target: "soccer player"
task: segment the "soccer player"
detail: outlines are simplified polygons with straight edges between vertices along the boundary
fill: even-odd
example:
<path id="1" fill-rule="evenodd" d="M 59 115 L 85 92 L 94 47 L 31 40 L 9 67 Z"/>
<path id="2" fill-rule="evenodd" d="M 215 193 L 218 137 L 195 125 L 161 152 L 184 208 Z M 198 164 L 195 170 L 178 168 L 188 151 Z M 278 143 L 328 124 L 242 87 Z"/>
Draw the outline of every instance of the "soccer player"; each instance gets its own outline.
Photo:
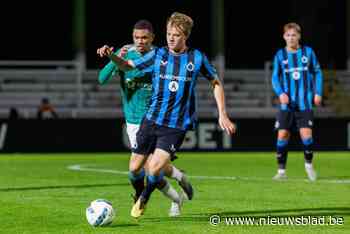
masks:
<path id="1" fill-rule="evenodd" d="M 316 56 L 312 48 L 300 44 L 301 34 L 301 29 L 299 25 L 295 23 L 289 23 L 283 26 L 283 37 L 286 43 L 286 47 L 279 50 L 276 54 L 274 60 L 272 79 L 273 90 L 279 98 L 280 104 L 280 108 L 276 120 L 275 127 L 278 131 L 277 140 L 277 153 L 278 173 L 272 178 L 277 180 L 286 179 L 286 167 L 288 148 L 288 143 L 292 130 L 296 127 L 299 131 L 304 151 L 305 165 L 305 170 L 310 181 L 315 181 L 317 176 L 312 163 L 313 157 L 313 138 L 312 134 L 313 122 L 313 102 L 316 106 L 320 106 L 322 101 L 322 91 L 323 81 L 322 72 Z"/>
<path id="2" fill-rule="evenodd" d="M 217 104 L 219 117 L 218 121 L 221 128 L 229 134 L 235 133 L 235 126 L 231 121 L 226 113 L 224 91 L 222 84 L 219 79 L 216 70 L 209 62 L 207 58 L 201 51 L 187 46 L 186 42 L 190 35 L 191 30 L 193 26 L 193 20 L 187 15 L 175 12 L 168 18 L 166 28 L 167 47 L 157 48 L 146 54 L 141 58 L 134 60 L 125 60 L 110 53 L 110 57 L 121 69 L 128 70 L 136 68 L 141 71 L 152 75 L 153 90 L 152 94 L 150 107 L 137 134 L 137 146 L 132 150 L 135 154 L 143 156 L 152 153 L 149 145 L 154 145 L 155 149 L 152 157 L 149 162 L 149 174 L 147 177 L 147 184 L 138 200 L 134 205 L 131 211 L 131 216 L 138 218 L 144 213 L 145 206 L 157 185 L 162 180 L 164 167 L 170 160 L 170 156 L 178 150 L 184 139 L 187 130 L 193 129 L 196 125 L 197 119 L 195 97 L 195 87 L 197 79 L 204 77 L 211 82 L 215 99 Z"/>
<path id="3" fill-rule="evenodd" d="M 139 130 L 142 119 L 148 109 L 152 91 L 152 81 L 150 75 L 139 71 L 135 69 L 125 72 L 121 71 L 112 60 L 100 71 L 98 80 L 100 84 L 105 84 L 116 75 L 118 74 L 120 78 L 120 83 L 123 108 L 123 112 L 125 117 L 129 141 L 132 148 L 136 148 L 136 134 Z M 154 37 L 153 28 L 151 22 L 144 20 L 140 20 L 135 25 L 133 31 L 133 38 L 134 44 L 125 46 L 115 53 L 127 59 L 137 59 L 154 48 L 152 44 Z M 146 156 L 132 153 L 129 164 L 129 178 L 136 191 L 135 198 L 135 203 L 144 188 L 144 181 L 145 171 L 143 167 L 146 161 Z M 170 216 L 176 216 L 180 215 L 180 208 L 183 198 L 176 191 L 165 179 L 161 183 L 158 187 L 165 195 L 173 200 L 169 213 Z M 183 173 L 171 164 L 167 164 L 165 168 L 165 174 L 169 177 L 176 179 L 190 200 L 193 195 L 192 187 Z M 110 48 L 105 45 L 97 50 L 98 55 L 105 56 L 107 52 L 111 53 Z"/>

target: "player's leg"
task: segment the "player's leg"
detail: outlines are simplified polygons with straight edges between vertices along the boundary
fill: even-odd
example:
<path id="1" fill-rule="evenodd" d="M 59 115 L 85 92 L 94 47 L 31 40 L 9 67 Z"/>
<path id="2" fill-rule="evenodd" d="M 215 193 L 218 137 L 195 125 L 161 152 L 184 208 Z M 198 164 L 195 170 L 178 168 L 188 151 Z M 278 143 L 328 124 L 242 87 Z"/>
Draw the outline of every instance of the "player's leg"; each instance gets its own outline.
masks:
<path id="1" fill-rule="evenodd" d="M 148 163 L 148 171 L 147 182 L 146 186 L 139 199 L 132 209 L 131 215 L 134 217 L 140 217 L 143 213 L 146 204 L 155 188 L 160 184 L 163 179 L 164 173 L 164 167 L 170 163 L 171 154 L 175 153 L 177 149 L 179 149 L 184 139 L 186 132 L 181 130 L 155 125 L 152 121 L 149 125 L 153 125 L 153 129 L 157 137 L 155 150 L 152 157 Z M 150 122 L 149 120 L 145 122 Z"/>
<path id="2" fill-rule="evenodd" d="M 193 190 L 192 186 L 187 177 L 184 173 L 174 166 L 173 164 L 169 163 L 164 167 L 165 176 L 175 179 L 186 195 L 186 196 L 188 200 L 192 200 L 193 196 Z"/>
<path id="3" fill-rule="evenodd" d="M 140 166 L 141 159 L 138 157 L 142 157 L 146 158 L 147 155 L 150 155 L 155 147 L 156 140 L 154 132 L 154 126 L 149 123 L 150 122 L 144 121 L 143 121 L 139 129 L 136 134 L 136 142 L 132 147 L 132 153 L 136 156 L 132 159 L 135 159 L 137 163 L 136 162 L 137 166 L 133 169 L 143 170 L 143 168 L 145 161 L 142 162 L 142 165 L 140 169 L 139 165 Z M 140 200 L 141 195 L 140 194 L 135 203 L 136 205 L 139 200 Z M 139 211 L 142 213 L 140 215 L 139 213 L 139 217 L 143 212 L 143 209 Z M 141 192 L 145 190 L 145 186 Z M 133 213 L 133 209 L 131 215 L 134 216 Z M 134 162 L 131 159 L 130 163 Z M 136 191 L 139 193 L 139 190 Z M 143 183 L 143 178 L 142 181 Z"/>
<path id="4" fill-rule="evenodd" d="M 129 171 L 128 175 L 130 182 L 132 185 L 135 191 L 134 198 L 134 202 L 136 202 L 138 198 L 141 194 L 144 188 L 144 183 L 145 171 L 143 167 L 144 164 L 146 160 L 145 156 L 141 154 L 131 153 L 131 155 L 129 163 Z M 126 125 L 126 129 L 129 141 L 131 148 L 135 148 L 137 144 L 136 139 L 136 134 L 138 131 L 140 127 L 140 125 L 127 123 Z"/>
<path id="5" fill-rule="evenodd" d="M 169 212 L 169 216 L 173 217 L 178 216 L 181 214 L 181 208 L 184 198 L 181 193 L 180 195 L 169 182 L 163 178 L 159 183 L 156 188 L 172 201 L 171 206 Z M 172 168 L 173 167 L 171 164 L 167 164 L 165 167 L 164 171 L 164 175 L 170 178 L 171 178 Z M 147 172 L 149 171 L 148 169 L 149 167 L 148 162 L 152 159 L 153 155 L 150 155 L 144 166 Z"/>
<path id="6" fill-rule="evenodd" d="M 144 185 L 145 169 L 143 168 L 144 162 L 146 158 L 144 155 L 132 153 L 129 163 L 129 179 L 135 191 L 134 200 L 135 203 L 141 194 L 145 186 Z"/>
<path id="7" fill-rule="evenodd" d="M 313 136 L 312 132 L 313 120 L 313 114 L 310 110 L 305 112 L 300 112 L 298 118 L 298 122 L 299 131 L 303 147 L 304 152 L 305 166 L 305 170 L 310 181 L 314 181 L 317 179 L 317 175 L 314 169 L 313 164 Z"/>
<path id="8" fill-rule="evenodd" d="M 278 180 L 287 178 L 286 173 L 286 167 L 288 152 L 288 144 L 290 136 L 290 129 L 292 124 L 293 118 L 292 114 L 290 112 L 284 111 L 280 111 L 277 116 L 275 127 L 278 131 L 277 135 L 276 150 L 276 157 L 278 166 L 278 170 L 276 175 L 272 179 Z"/>

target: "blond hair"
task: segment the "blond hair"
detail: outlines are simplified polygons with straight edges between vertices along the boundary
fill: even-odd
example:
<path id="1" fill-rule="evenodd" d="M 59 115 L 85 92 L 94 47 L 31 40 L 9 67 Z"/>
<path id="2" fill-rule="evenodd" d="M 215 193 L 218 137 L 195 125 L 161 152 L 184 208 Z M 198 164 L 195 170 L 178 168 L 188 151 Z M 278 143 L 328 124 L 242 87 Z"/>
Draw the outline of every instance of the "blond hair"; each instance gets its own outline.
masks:
<path id="1" fill-rule="evenodd" d="M 300 34 L 301 34 L 301 29 L 300 25 L 294 22 L 290 22 L 290 23 L 285 24 L 283 28 L 283 31 L 284 33 L 290 29 L 294 29 L 295 30 Z"/>
<path id="2" fill-rule="evenodd" d="M 176 12 L 175 12 L 168 18 L 167 23 L 167 25 L 173 26 L 175 27 L 182 32 L 183 32 L 186 37 L 189 37 L 190 34 L 193 26 L 193 20 L 188 16 L 184 14 Z"/>

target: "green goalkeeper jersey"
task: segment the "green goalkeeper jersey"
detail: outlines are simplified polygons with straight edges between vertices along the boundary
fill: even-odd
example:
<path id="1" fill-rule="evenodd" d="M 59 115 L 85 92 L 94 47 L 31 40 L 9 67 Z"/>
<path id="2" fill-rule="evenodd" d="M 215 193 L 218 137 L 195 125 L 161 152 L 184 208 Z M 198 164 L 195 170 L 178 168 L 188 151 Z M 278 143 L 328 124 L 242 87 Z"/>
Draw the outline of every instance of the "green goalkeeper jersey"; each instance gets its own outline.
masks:
<path id="1" fill-rule="evenodd" d="M 116 76 L 119 76 L 120 80 L 121 93 L 123 108 L 123 112 L 127 123 L 136 124 L 141 124 L 142 119 L 148 109 L 150 103 L 150 99 L 152 94 L 152 79 L 150 75 L 146 75 L 138 70 L 136 69 L 124 72 L 118 69 L 117 65 L 111 61 L 99 72 L 98 82 L 103 85 L 107 83 L 111 79 Z M 124 59 L 129 60 L 134 60 L 143 56 L 136 49 L 132 44 L 127 53 L 124 57 Z M 119 50 L 115 53 L 115 54 L 119 54 Z M 137 77 L 139 79 L 133 79 Z"/>

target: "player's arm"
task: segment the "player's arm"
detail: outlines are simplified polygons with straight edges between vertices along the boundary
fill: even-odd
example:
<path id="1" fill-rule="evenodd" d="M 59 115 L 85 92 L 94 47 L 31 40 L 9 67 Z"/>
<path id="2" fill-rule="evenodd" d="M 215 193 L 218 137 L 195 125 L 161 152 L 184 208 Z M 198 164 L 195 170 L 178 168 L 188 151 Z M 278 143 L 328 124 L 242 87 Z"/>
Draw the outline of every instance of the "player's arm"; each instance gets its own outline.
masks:
<path id="1" fill-rule="evenodd" d="M 281 83 L 280 79 L 282 72 L 282 70 L 277 54 L 274 59 L 272 77 L 272 86 L 275 93 L 279 98 L 281 104 L 288 104 L 289 102 L 289 98 L 287 94 L 283 92 Z"/>
<path id="2" fill-rule="evenodd" d="M 216 70 L 209 62 L 206 56 L 203 53 L 202 57 L 203 59 L 202 64 L 200 69 L 200 73 L 206 78 L 210 81 L 212 86 L 215 100 L 217 105 L 219 116 L 219 120 L 218 120 L 220 127 L 224 130 L 230 135 L 236 132 L 236 127 L 235 125 L 229 118 L 226 111 L 225 96 L 223 86 L 221 82 L 218 77 Z"/>
<path id="3" fill-rule="evenodd" d="M 99 84 L 103 85 L 105 84 L 115 76 L 119 69 L 117 65 L 112 61 L 109 62 L 109 63 L 100 70 L 98 78 Z M 124 46 L 115 53 L 114 54 L 120 57 L 125 57 L 127 53 L 130 46 L 128 45 L 126 46 Z M 102 53 L 102 57 L 105 52 L 103 50 L 107 49 L 107 46 L 105 45 L 97 50 L 97 53 L 101 56 Z"/>
<path id="4" fill-rule="evenodd" d="M 216 102 L 219 114 L 219 124 L 223 131 L 224 130 L 230 135 L 236 132 L 236 127 L 235 125 L 229 118 L 226 111 L 225 96 L 223 86 L 219 79 L 215 79 L 211 81 L 211 84 L 213 88 L 214 97 Z"/>
<path id="5" fill-rule="evenodd" d="M 316 56 L 313 50 L 311 52 L 311 60 L 313 71 L 315 77 L 316 91 L 315 89 L 314 103 L 318 106 L 320 106 L 322 103 L 323 85 L 323 77 L 321 68 Z"/>
<path id="6" fill-rule="evenodd" d="M 123 71 L 127 71 L 131 70 L 135 68 L 133 61 L 124 59 L 118 55 L 116 55 L 113 51 L 113 47 L 110 47 L 106 45 L 97 50 L 97 54 L 101 57 L 107 56 L 119 69 Z"/>
<path id="7" fill-rule="evenodd" d="M 112 61 L 111 61 L 99 71 L 98 80 L 99 84 L 103 85 L 107 83 L 116 73 L 118 70 L 118 69 Z"/>

